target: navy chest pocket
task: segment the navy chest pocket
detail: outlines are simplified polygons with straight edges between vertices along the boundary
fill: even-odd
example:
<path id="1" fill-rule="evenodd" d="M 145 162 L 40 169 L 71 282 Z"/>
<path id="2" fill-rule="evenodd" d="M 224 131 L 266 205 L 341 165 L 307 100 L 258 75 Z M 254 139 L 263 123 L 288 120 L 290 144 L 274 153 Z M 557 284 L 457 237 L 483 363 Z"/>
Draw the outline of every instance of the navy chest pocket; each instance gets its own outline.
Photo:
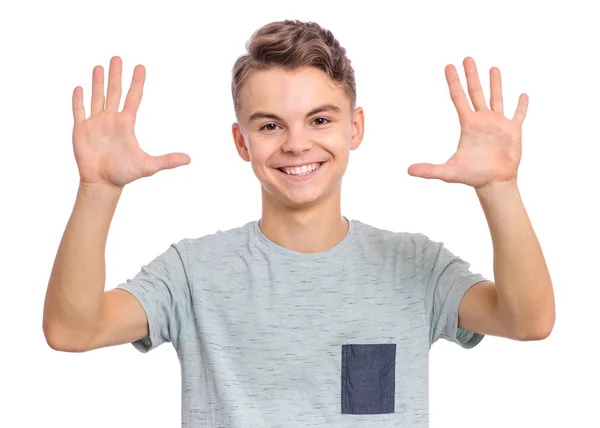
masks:
<path id="1" fill-rule="evenodd" d="M 342 346 L 341 377 L 341 414 L 375 414 L 394 413 L 395 401 L 395 374 L 396 344 L 348 344 Z"/>

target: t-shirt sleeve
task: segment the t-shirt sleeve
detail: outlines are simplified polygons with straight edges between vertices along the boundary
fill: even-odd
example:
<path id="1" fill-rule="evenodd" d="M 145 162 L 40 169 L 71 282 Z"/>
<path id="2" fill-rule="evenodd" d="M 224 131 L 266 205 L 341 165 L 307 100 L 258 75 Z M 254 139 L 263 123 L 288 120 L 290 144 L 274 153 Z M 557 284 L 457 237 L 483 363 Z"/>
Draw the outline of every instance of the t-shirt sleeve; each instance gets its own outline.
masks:
<path id="1" fill-rule="evenodd" d="M 422 242 L 421 265 L 424 284 L 426 288 L 426 296 L 425 301 L 426 311 L 430 324 L 430 346 L 440 338 L 445 339 L 467 349 L 472 348 L 482 341 L 484 335 L 464 330 L 458 327 L 458 314 L 461 301 L 466 292 L 476 283 L 487 280 L 482 274 L 471 272 L 469 263 L 455 255 L 440 242 L 435 242 L 421 235 Z"/>
<path id="2" fill-rule="evenodd" d="M 148 336 L 132 343 L 135 348 L 143 353 L 147 352 L 166 342 L 171 342 L 177 348 L 179 338 L 184 329 L 189 318 L 191 304 L 188 253 L 185 241 L 180 241 L 173 244 L 165 251 L 149 263 L 143 266 L 136 276 L 117 286 L 118 289 L 122 289 L 130 293 L 138 300 L 146 314 L 148 320 L 149 332 Z"/>

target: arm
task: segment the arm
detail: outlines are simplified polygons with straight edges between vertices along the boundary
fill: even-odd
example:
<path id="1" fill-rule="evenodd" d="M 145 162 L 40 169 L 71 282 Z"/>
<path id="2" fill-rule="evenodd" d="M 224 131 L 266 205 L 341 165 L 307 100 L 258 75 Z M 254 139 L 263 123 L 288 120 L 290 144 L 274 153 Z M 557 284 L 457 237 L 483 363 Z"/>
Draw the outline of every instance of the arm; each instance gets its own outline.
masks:
<path id="1" fill-rule="evenodd" d="M 483 281 L 472 286 L 464 295 L 460 304 L 458 326 L 468 331 L 523 340 L 540 339 L 548 336 L 554 325 L 555 309 L 552 285 L 542 252 L 520 197 L 517 185 L 517 178 L 522 149 L 522 127 L 528 107 L 528 97 L 522 93 L 512 119 L 506 119 L 504 112 L 500 71 L 494 67 L 490 69 L 490 98 L 488 107 L 480 83 L 476 66 L 472 58 L 465 58 L 464 63 L 468 90 L 473 109 L 469 103 L 454 67 L 449 65 L 445 70 L 451 98 L 456 108 L 461 126 L 461 133 L 457 151 L 445 164 L 438 165 L 425 163 L 411 165 L 408 171 L 410 175 L 468 185 L 475 189 L 483 208 L 492 236 L 494 252 L 494 271 L 497 282 Z"/>
<path id="2" fill-rule="evenodd" d="M 459 312 L 459 326 L 466 330 L 479 332 L 521 340 L 537 340 L 546 338 L 553 328 L 555 317 L 555 306 L 553 289 L 550 276 L 541 248 L 527 214 L 516 183 L 498 183 L 477 189 L 477 195 L 480 201 L 490 229 L 494 252 L 494 275 L 496 283 L 486 282 L 476 284 L 464 295 Z"/>
<path id="3" fill-rule="evenodd" d="M 118 188 L 103 186 L 88 186 L 82 183 L 79 187 L 77 198 L 58 250 L 48 285 L 44 307 L 43 328 L 46 339 L 50 347 L 57 350 L 76 352 L 128 342 L 144 337 L 149 333 L 145 314 L 137 300 L 128 293 L 121 290 L 105 291 L 105 247 L 110 224 L 121 192 Z"/>
<path id="4" fill-rule="evenodd" d="M 90 117 L 86 118 L 81 87 L 76 87 L 73 93 L 73 147 L 80 177 L 80 183 L 74 208 L 60 244 L 48 285 L 44 308 L 43 329 L 48 344 L 55 349 L 67 351 L 81 351 L 143 339 L 148 333 L 148 321 L 142 306 L 128 291 L 116 289 L 105 293 L 105 263 L 104 258 L 107 234 L 120 196 L 125 185 L 137 179 L 150 176 L 162 170 L 173 168 L 189 163 L 189 157 L 181 153 L 173 153 L 160 156 L 150 156 L 139 147 L 134 131 L 136 115 L 141 101 L 146 70 L 139 64 L 134 70 L 132 82 L 122 110 L 118 112 L 121 95 L 121 59 L 114 56 L 111 60 L 106 98 L 104 94 L 104 74 L 101 66 L 94 67 L 93 75 Z"/>

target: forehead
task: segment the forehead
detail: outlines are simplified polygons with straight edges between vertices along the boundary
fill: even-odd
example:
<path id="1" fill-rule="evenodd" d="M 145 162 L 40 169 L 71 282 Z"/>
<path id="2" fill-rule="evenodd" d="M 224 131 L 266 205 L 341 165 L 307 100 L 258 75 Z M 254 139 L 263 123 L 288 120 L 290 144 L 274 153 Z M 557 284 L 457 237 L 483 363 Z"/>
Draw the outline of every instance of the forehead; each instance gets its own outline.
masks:
<path id="1" fill-rule="evenodd" d="M 240 109 L 240 116 L 245 119 L 255 110 L 268 111 L 282 115 L 293 116 L 297 115 L 303 117 L 306 113 L 317 105 L 332 103 L 338 105 L 343 111 L 349 109 L 349 101 L 341 85 L 331 80 L 327 74 L 321 70 L 313 67 L 305 67 L 290 71 L 284 70 L 280 68 L 256 71 L 251 74 L 244 84 L 239 93 Z"/>

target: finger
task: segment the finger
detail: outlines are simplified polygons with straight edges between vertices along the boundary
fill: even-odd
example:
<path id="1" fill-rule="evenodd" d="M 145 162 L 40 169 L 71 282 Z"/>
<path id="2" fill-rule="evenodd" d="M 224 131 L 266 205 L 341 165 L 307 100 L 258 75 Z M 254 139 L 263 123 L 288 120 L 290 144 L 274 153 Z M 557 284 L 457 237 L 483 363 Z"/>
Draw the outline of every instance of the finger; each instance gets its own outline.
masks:
<path id="1" fill-rule="evenodd" d="M 487 104 L 486 106 L 485 96 L 482 89 L 475 62 L 472 58 L 468 57 L 462 62 L 464 67 L 467 81 L 467 85 L 470 98 L 474 108 L 476 111 L 483 110 L 487 110 Z"/>
<path id="2" fill-rule="evenodd" d="M 456 70 L 453 65 L 448 65 L 445 69 L 445 73 L 450 92 L 450 96 L 458 114 L 460 120 L 466 115 L 471 112 L 471 108 L 462 86 Z"/>
<path id="3" fill-rule="evenodd" d="M 452 182 L 455 175 L 453 169 L 446 164 L 417 163 L 412 165 L 408 169 L 408 174 L 412 176 L 428 179 L 439 179 L 448 182 Z"/>
<path id="4" fill-rule="evenodd" d="M 160 156 L 148 156 L 143 166 L 143 172 L 144 176 L 151 176 L 162 170 L 170 169 L 189 164 L 191 161 L 190 157 L 186 154 L 182 153 L 172 153 Z"/>
<path id="5" fill-rule="evenodd" d="M 501 75 L 500 70 L 496 67 L 492 67 L 490 70 L 490 104 L 491 110 L 504 116 L 503 105 L 502 84 L 501 79 Z"/>
<path id="6" fill-rule="evenodd" d="M 104 71 L 102 66 L 96 66 L 93 71 L 92 87 L 91 108 L 91 115 L 96 114 L 104 110 L 105 105 L 104 88 Z"/>
<path id="7" fill-rule="evenodd" d="M 520 95 L 517 107 L 513 117 L 513 120 L 519 122 L 517 123 L 522 124 L 524 121 L 527 113 L 529 100 L 528 95 L 524 93 Z"/>
<path id="8" fill-rule="evenodd" d="M 83 102 L 83 89 L 78 85 L 74 90 L 72 96 L 72 106 L 74 121 L 75 123 L 79 123 L 85 121 L 86 117 L 85 110 Z"/>
<path id="9" fill-rule="evenodd" d="M 122 62 L 121 58 L 115 55 L 111 60 L 110 64 L 108 84 L 107 90 L 106 105 L 106 110 L 118 111 L 121 95 Z"/>
<path id="10" fill-rule="evenodd" d="M 145 81 L 146 71 L 144 65 L 137 65 L 134 70 L 131 85 L 124 103 L 124 107 L 123 110 L 129 112 L 135 116 L 136 115 L 142 98 L 143 92 L 143 88 Z"/>

